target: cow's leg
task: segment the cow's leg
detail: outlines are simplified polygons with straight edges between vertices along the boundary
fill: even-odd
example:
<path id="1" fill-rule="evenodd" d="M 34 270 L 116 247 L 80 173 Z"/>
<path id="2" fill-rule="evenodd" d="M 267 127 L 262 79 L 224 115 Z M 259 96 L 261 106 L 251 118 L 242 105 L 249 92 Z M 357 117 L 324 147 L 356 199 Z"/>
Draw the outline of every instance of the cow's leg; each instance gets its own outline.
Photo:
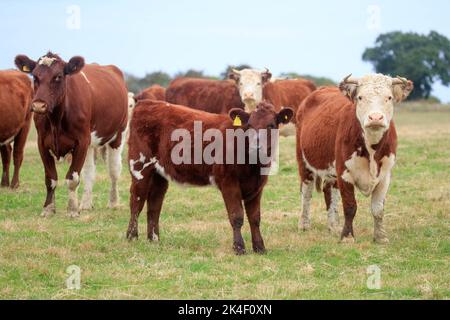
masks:
<path id="1" fill-rule="evenodd" d="M 130 208 L 130 219 L 128 228 L 126 236 L 128 240 L 133 240 L 138 238 L 138 219 L 141 212 L 149 195 L 149 186 L 153 175 L 155 174 L 154 171 L 149 168 L 144 170 L 141 172 L 142 176 L 136 177 L 132 175 L 132 180 L 130 190 L 130 198 L 129 202 Z"/>
<path id="2" fill-rule="evenodd" d="M 307 231 L 311 229 L 310 207 L 311 205 L 312 194 L 314 187 L 314 181 L 310 180 L 306 180 L 302 181 L 301 191 L 302 201 L 302 213 L 299 226 L 299 229 L 303 231 Z"/>
<path id="3" fill-rule="evenodd" d="M 159 232 L 159 220 L 163 202 L 166 193 L 168 188 L 168 181 L 162 177 L 158 174 L 154 174 L 151 180 L 148 194 L 147 209 L 147 236 L 148 240 L 153 241 L 159 241 L 160 237 Z"/>
<path id="4" fill-rule="evenodd" d="M 45 181 L 47 194 L 43 210 L 40 217 L 48 217 L 56 213 L 55 200 L 55 192 L 57 185 L 58 177 L 54 158 L 50 154 L 48 149 L 45 149 L 43 143 L 40 139 L 38 142 L 38 146 L 41 158 L 44 166 L 45 172 Z"/>
<path id="5" fill-rule="evenodd" d="M 81 202 L 80 210 L 89 210 L 93 208 L 93 188 L 95 180 L 96 174 L 95 153 L 96 151 L 94 147 L 90 146 L 88 149 L 86 157 L 82 171 L 82 175 L 84 186 L 84 190 Z"/>
<path id="6" fill-rule="evenodd" d="M 371 203 L 371 210 L 374 220 L 374 240 L 376 243 L 385 244 L 389 242 L 386 232 L 383 225 L 384 209 L 384 205 L 386 196 L 390 183 L 390 174 L 388 174 L 384 180 L 379 183 L 372 194 Z"/>
<path id="7" fill-rule="evenodd" d="M 25 146 L 29 131 L 31 123 L 29 120 L 27 123 L 21 130 L 14 140 L 14 149 L 13 153 L 14 165 L 14 173 L 11 185 L 11 188 L 16 189 L 19 185 L 19 175 L 24 156 L 24 152 Z"/>
<path id="8" fill-rule="evenodd" d="M 340 178 L 338 178 L 338 183 L 342 199 L 344 212 L 345 221 L 343 229 L 341 235 L 341 241 L 346 242 L 354 242 L 353 220 L 356 214 L 357 209 L 357 205 L 355 197 L 354 188 L 352 184 L 348 183 Z"/>
<path id="9" fill-rule="evenodd" d="M 77 192 L 80 181 L 80 173 L 83 167 L 89 147 L 88 141 L 80 141 L 79 145 L 74 149 L 72 156 L 72 162 L 70 167 L 66 175 L 66 181 L 68 188 L 68 195 L 69 197 L 67 211 L 69 217 L 76 218 L 80 216 L 79 209 L 78 200 L 78 196 Z"/>
<path id="10" fill-rule="evenodd" d="M 122 169 L 122 156 L 123 142 L 122 144 L 123 139 L 120 139 L 116 144 L 108 145 L 107 148 L 107 156 L 106 156 L 108 164 L 108 168 L 111 181 L 111 187 L 109 201 L 109 208 L 115 208 L 119 206 L 119 199 L 118 184 L 120 176 Z"/>
<path id="11" fill-rule="evenodd" d="M 237 255 L 242 255 L 246 253 L 245 248 L 245 244 L 241 233 L 241 229 L 243 225 L 244 219 L 244 211 L 242 205 L 242 197 L 240 188 L 238 183 L 229 181 L 222 184 L 220 188 L 225 204 L 228 214 L 229 220 L 231 224 L 233 231 L 233 249 Z"/>
<path id="12" fill-rule="evenodd" d="M 9 173 L 11 158 L 11 151 L 12 149 L 10 144 L 0 146 L 0 149 L 2 161 L 3 170 L 2 174 L 1 185 L 3 187 L 9 187 L 10 183 L 9 178 Z"/>
<path id="13" fill-rule="evenodd" d="M 257 196 L 252 199 L 244 202 L 245 207 L 251 231 L 252 239 L 253 250 L 254 252 L 262 254 L 266 252 L 264 242 L 260 230 L 260 223 L 261 219 L 260 204 L 262 193 L 261 191 Z"/>
<path id="14" fill-rule="evenodd" d="M 330 232 L 334 233 L 338 232 L 339 225 L 338 206 L 339 201 L 340 197 L 339 189 L 337 187 L 337 182 L 326 182 L 323 189 L 325 201 L 326 202 L 328 217 L 328 228 Z"/>

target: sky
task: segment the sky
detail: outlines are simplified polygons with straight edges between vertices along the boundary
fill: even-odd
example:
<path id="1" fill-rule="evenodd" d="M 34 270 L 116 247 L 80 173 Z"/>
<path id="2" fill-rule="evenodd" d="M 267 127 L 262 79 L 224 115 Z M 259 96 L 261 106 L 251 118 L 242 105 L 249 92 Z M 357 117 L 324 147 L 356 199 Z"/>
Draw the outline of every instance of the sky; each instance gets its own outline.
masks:
<path id="1" fill-rule="evenodd" d="M 0 0 L 0 69 L 14 68 L 14 57 L 22 52 L 35 60 L 50 50 L 61 55 L 66 61 L 75 55 L 83 55 L 87 62 L 96 62 L 102 64 L 116 64 L 124 71 L 140 76 L 153 71 L 164 71 L 173 74 L 193 68 L 211 75 L 219 75 L 229 65 L 249 64 L 255 68 L 269 68 L 275 76 L 283 72 L 294 72 L 328 77 L 338 81 L 350 73 L 358 77 L 373 71 L 372 65 L 361 60 L 364 49 L 373 45 L 377 36 L 381 33 L 392 31 L 416 32 L 428 34 L 430 30 L 434 30 L 450 38 L 450 1 L 446 0 L 370 0 L 317 0 L 313 1 L 289 0 L 190 0 L 138 1 L 107 0 L 87 1 L 82 0 L 62 1 Z M 433 93 L 445 102 L 450 102 L 450 88 L 436 84 Z"/>

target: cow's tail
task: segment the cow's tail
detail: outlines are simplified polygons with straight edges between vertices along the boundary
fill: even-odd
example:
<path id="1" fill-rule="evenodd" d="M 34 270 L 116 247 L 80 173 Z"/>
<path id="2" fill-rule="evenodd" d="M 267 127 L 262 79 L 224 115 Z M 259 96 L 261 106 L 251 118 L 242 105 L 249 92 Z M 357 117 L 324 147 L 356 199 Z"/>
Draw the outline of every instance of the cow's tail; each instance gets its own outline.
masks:
<path id="1" fill-rule="evenodd" d="M 315 184 L 317 192 L 320 193 L 322 192 L 322 186 L 323 188 L 322 180 L 318 175 L 315 180 Z"/>

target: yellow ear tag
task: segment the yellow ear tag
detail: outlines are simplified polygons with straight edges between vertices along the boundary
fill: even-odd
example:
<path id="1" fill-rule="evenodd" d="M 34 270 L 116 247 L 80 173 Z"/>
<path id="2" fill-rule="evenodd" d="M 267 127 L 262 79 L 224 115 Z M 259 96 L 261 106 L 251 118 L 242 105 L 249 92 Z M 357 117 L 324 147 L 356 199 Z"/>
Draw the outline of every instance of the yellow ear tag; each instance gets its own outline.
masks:
<path id="1" fill-rule="evenodd" d="M 233 124 L 235 127 L 239 127 L 242 126 L 242 122 L 239 116 L 235 116 L 237 117 L 235 118 Z"/>
<path id="2" fill-rule="evenodd" d="M 30 70 L 28 66 L 24 65 L 22 68 L 23 72 L 30 72 Z"/>

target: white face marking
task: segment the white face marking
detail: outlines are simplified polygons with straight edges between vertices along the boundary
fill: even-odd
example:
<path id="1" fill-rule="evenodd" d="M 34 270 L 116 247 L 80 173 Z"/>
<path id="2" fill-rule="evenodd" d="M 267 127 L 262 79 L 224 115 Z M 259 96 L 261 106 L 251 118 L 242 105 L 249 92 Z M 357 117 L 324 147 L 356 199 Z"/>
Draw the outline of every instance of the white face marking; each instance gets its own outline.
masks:
<path id="1" fill-rule="evenodd" d="M 255 110 L 257 104 L 261 102 L 263 98 L 263 83 L 262 72 L 255 70 L 249 69 L 245 69 L 239 72 L 240 77 L 238 84 L 239 91 L 242 102 L 246 105 L 246 111 L 250 112 Z"/>
<path id="2" fill-rule="evenodd" d="M 356 151 L 350 159 L 345 162 L 345 165 L 347 169 L 342 176 L 343 180 L 354 185 L 366 196 L 370 196 L 380 182 L 384 180 L 386 176 L 390 173 L 395 163 L 395 155 L 391 154 L 389 157 L 385 157 L 381 160 L 382 164 L 379 173 L 378 170 L 378 166 L 374 158 L 374 152 L 369 149 L 369 155 L 370 159 L 363 157 L 358 157 Z"/>
<path id="3" fill-rule="evenodd" d="M 388 129 L 394 113 L 394 100 L 392 78 L 378 74 L 376 75 L 370 75 L 360 79 L 355 98 L 356 106 L 356 115 L 365 133 L 366 138 L 370 140 L 371 144 L 377 144 L 381 139 L 383 135 Z"/>
<path id="4" fill-rule="evenodd" d="M 146 168 L 153 164 L 155 164 L 156 168 L 158 164 L 158 160 L 154 157 L 150 159 L 149 158 L 149 162 L 145 163 L 146 158 L 141 152 L 140 154 L 140 158 L 136 160 L 130 160 L 129 164 L 130 166 L 130 171 L 134 178 L 138 180 L 141 180 L 145 177 L 141 174 Z M 142 163 L 142 165 L 143 165 L 141 170 L 138 170 L 134 168 L 135 164 L 139 164 L 137 163 Z"/>
<path id="5" fill-rule="evenodd" d="M 45 56 L 44 56 L 40 58 L 38 62 L 39 65 L 44 65 L 50 67 L 53 63 L 53 62 L 57 60 L 56 58 L 52 58 Z"/>

